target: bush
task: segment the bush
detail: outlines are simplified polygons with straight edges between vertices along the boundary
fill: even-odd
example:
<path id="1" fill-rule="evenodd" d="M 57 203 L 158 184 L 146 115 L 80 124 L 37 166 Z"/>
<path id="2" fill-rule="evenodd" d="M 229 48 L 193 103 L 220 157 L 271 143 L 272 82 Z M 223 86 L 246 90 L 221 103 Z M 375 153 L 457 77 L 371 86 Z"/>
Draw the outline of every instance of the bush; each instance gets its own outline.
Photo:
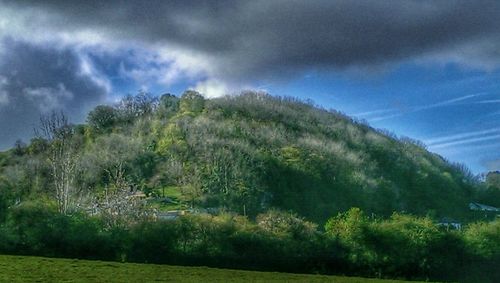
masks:
<path id="1" fill-rule="evenodd" d="M 177 250 L 177 242 L 179 237 L 179 233 L 176 228 L 173 222 L 160 221 L 158 222 L 144 222 L 132 228 L 129 233 L 129 245 L 126 250 L 127 260 L 135 262 L 166 263 L 175 263 L 178 255 Z"/>
<path id="2" fill-rule="evenodd" d="M 13 249 L 16 253 L 42 255 L 47 256 L 70 257 L 97 259 L 115 259 L 115 252 L 110 249 L 110 240 L 108 235 L 103 229 L 103 225 L 99 220 L 91 218 L 82 214 L 75 214 L 71 216 L 60 214 L 54 206 L 38 202 L 25 202 L 18 206 L 11 208 L 9 215 L 8 220 L 4 228 L 4 234 L 7 234 Z"/>
<path id="3" fill-rule="evenodd" d="M 465 231 L 464 236 L 468 247 L 471 253 L 476 255 L 482 257 L 489 259 L 500 258 L 500 220 L 495 220 L 495 221 L 486 223 L 482 222 L 476 223 L 469 225 Z"/>

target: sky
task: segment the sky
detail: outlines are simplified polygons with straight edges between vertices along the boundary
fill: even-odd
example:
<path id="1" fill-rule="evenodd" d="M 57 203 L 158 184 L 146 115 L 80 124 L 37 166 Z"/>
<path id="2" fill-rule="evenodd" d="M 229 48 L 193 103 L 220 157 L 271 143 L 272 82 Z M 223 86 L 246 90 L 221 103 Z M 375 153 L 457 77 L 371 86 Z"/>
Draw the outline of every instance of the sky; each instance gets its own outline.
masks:
<path id="1" fill-rule="evenodd" d="M 334 0 L 168 1 L 17 1 L 0 0 L 0 151 L 11 147 L 18 138 L 28 142 L 41 115 L 62 109 L 74 123 L 84 122 L 87 112 L 97 105 L 114 103 L 124 95 L 137 93 L 140 89 L 158 95 L 168 92 L 179 95 L 186 89 L 194 89 L 209 98 L 236 94 L 244 90 L 257 90 L 276 95 L 311 99 L 320 106 L 334 109 L 367 122 L 372 126 L 425 142 L 429 150 L 437 153 L 451 161 L 465 164 L 475 173 L 500 169 L 500 19 L 500 1 L 467 0 L 431 1 L 422 0 L 350 1 Z"/>

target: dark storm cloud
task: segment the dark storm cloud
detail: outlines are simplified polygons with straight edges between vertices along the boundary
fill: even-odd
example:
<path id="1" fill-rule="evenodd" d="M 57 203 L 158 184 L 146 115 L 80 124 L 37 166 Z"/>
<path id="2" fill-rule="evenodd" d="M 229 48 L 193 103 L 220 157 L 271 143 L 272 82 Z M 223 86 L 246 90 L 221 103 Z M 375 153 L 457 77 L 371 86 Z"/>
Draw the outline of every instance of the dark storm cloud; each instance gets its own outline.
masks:
<path id="1" fill-rule="evenodd" d="M 9 39 L 4 39 L 0 44 L 4 50 L 9 50 L 0 57 L 0 108 L 0 149 L 4 149 L 13 145 L 14 141 L 19 138 L 29 139 L 33 132 L 33 127 L 37 125 L 40 115 L 55 110 L 62 110 L 67 113 L 72 121 L 81 122 L 89 108 L 102 101 L 106 92 L 105 88 L 92 79 L 90 75 L 82 72 L 79 56 L 73 51 L 66 49 L 55 49 Z"/>
<path id="2" fill-rule="evenodd" d="M 67 31 L 86 29 L 102 32 L 115 39 L 132 39 L 150 43 L 171 45 L 199 52 L 213 59 L 217 76 L 230 79 L 245 77 L 253 78 L 279 74 L 293 73 L 315 68 L 340 69 L 351 67 L 367 67 L 385 65 L 428 54 L 452 52 L 454 57 L 462 63 L 477 60 L 484 62 L 499 62 L 500 56 L 496 48 L 500 43 L 500 1 L 494 1 L 331 1 L 295 1 L 263 0 L 256 1 L 34 1 L 17 4 L 19 9 L 30 7 L 44 16 L 44 23 Z"/>

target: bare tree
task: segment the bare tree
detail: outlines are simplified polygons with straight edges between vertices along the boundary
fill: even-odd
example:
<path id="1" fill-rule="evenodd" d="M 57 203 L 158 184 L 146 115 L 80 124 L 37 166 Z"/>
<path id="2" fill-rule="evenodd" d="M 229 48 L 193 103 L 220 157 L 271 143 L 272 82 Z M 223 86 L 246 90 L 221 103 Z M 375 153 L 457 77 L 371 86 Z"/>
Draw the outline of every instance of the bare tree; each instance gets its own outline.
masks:
<path id="1" fill-rule="evenodd" d="M 159 99 L 144 91 L 140 91 L 136 96 L 129 95 L 123 98 L 118 105 L 117 108 L 123 119 L 129 121 L 137 117 L 146 116 L 152 114 L 158 107 L 159 103 Z"/>
<path id="2" fill-rule="evenodd" d="M 144 201 L 140 199 L 141 195 L 135 194 L 138 192 L 134 185 L 128 182 L 125 177 L 125 172 L 123 162 L 120 162 L 111 169 L 107 169 L 106 171 L 109 177 L 112 182 L 105 187 L 103 194 L 100 198 L 96 199 L 96 207 L 98 212 L 104 219 L 108 227 L 114 227 L 132 222 L 148 215 L 144 209 Z"/>
<path id="3" fill-rule="evenodd" d="M 144 208 L 144 194 L 138 190 L 137 186 L 127 178 L 127 170 L 129 162 L 135 159 L 141 150 L 141 146 L 140 142 L 125 136 L 117 134 L 111 134 L 97 138 L 90 151 L 93 154 L 86 157 L 91 159 L 92 166 L 97 167 L 99 172 L 104 173 L 107 177 L 107 181 L 102 191 L 97 194 L 91 200 L 90 207 L 91 213 L 100 215 L 105 220 L 108 227 L 114 227 L 133 222 L 147 214 Z"/>
<path id="4" fill-rule="evenodd" d="M 71 125 L 69 123 L 67 116 L 61 111 L 54 111 L 49 114 L 40 116 L 40 126 L 34 130 L 37 137 L 43 138 L 49 141 L 59 140 L 64 139 L 71 136 L 73 132 Z"/>
<path id="5" fill-rule="evenodd" d="M 72 145 L 73 127 L 69 124 L 67 116 L 62 112 L 54 112 L 50 114 L 40 117 L 40 125 L 39 129 L 35 130 L 35 134 L 47 140 L 50 144 L 49 149 L 48 160 L 51 167 L 51 174 L 58 208 L 61 213 L 67 214 L 71 206 L 71 202 L 75 199 L 76 191 L 75 192 L 74 182 L 76 174 L 76 164 L 77 156 L 75 148 Z"/>

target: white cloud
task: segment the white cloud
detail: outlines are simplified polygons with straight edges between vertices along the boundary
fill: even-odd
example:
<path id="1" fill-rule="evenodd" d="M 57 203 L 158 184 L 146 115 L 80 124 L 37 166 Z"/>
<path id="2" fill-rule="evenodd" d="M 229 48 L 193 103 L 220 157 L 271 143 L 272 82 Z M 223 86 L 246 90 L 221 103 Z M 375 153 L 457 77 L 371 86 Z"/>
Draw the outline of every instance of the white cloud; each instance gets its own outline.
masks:
<path id="1" fill-rule="evenodd" d="M 133 64 L 126 64 L 122 61 L 120 64 L 118 72 L 121 77 L 131 79 L 141 85 L 146 85 L 153 83 L 159 84 L 167 87 L 182 77 L 182 72 L 172 65 L 170 61 L 162 59 L 157 53 L 153 51 L 149 52 L 136 50 L 133 56 L 128 57 L 127 60 Z"/>
<path id="2" fill-rule="evenodd" d="M 55 109 L 62 108 L 63 100 L 71 100 L 74 96 L 72 92 L 67 90 L 64 84 L 60 83 L 56 88 L 45 87 L 37 88 L 24 88 L 23 91 L 24 95 L 33 101 L 37 103 L 39 110 L 44 113 L 48 112 Z"/>
<path id="3" fill-rule="evenodd" d="M 224 83 L 220 81 L 211 79 L 213 80 L 207 80 L 199 82 L 192 89 L 196 90 L 202 94 L 207 98 L 219 97 L 228 94 L 228 86 Z"/>
<path id="4" fill-rule="evenodd" d="M 171 46 L 167 48 L 163 47 L 153 46 L 158 53 L 158 60 L 162 62 L 168 62 L 169 70 L 161 79 L 164 83 L 170 83 L 175 80 L 182 77 L 192 79 L 209 76 L 210 78 L 216 73 L 215 64 L 206 54 L 189 50 L 185 48 Z"/>
<path id="5" fill-rule="evenodd" d="M 105 76 L 101 74 L 98 73 L 91 62 L 85 54 L 79 54 L 80 64 L 80 75 L 88 77 L 98 86 L 103 88 L 108 94 L 111 93 L 112 89 L 112 84 L 110 80 Z"/>

